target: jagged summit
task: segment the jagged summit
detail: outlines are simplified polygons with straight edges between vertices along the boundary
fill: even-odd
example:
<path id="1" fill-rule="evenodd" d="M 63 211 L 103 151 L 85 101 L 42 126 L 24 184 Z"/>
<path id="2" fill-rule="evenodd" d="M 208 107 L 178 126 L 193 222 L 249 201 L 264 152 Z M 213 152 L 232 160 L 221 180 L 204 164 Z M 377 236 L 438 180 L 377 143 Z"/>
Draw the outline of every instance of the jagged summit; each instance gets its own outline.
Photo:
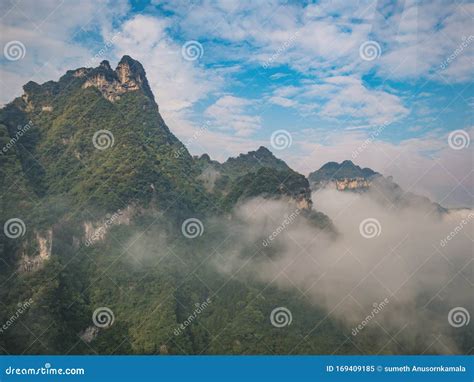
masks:
<path id="1" fill-rule="evenodd" d="M 262 155 L 273 155 L 271 151 L 269 150 L 264 146 L 260 146 L 257 150 L 256 153 L 258 153 Z"/>
<path id="2" fill-rule="evenodd" d="M 87 79 L 82 86 L 85 88 L 92 86 L 96 87 L 107 99 L 113 102 L 119 99 L 121 95 L 127 92 L 140 90 L 144 92 L 148 97 L 154 101 L 154 97 L 148 82 L 144 68 L 139 61 L 135 60 L 126 54 L 120 60 L 115 70 L 111 69 L 109 62 L 105 60 L 101 62 L 98 68 L 84 71 L 83 68 L 76 70 L 75 75 L 80 76 L 85 75 Z"/>
<path id="3" fill-rule="evenodd" d="M 241 154 L 237 157 L 228 159 L 227 161 L 223 163 L 223 166 L 228 172 L 240 174 L 251 171 L 255 171 L 260 168 L 272 168 L 278 170 L 287 171 L 292 169 L 282 160 L 275 157 L 272 152 L 262 145 L 255 151 L 250 151 L 245 154 Z"/>
<path id="4" fill-rule="evenodd" d="M 18 125 L 24 126 L 30 121 L 32 126 L 22 138 L 21 144 L 9 153 L 29 172 L 22 174 L 35 195 L 51 197 L 58 195 L 76 203 L 88 201 L 108 211 L 113 211 L 122 202 L 153 200 L 161 208 L 174 198 L 172 196 L 186 194 L 179 199 L 188 209 L 197 208 L 196 194 L 201 186 L 193 178 L 196 173 L 192 158 L 182 143 L 170 131 L 160 114 L 147 80 L 145 71 L 140 63 L 129 56 L 123 56 L 114 70 L 106 59 L 93 68 L 80 68 L 68 71 L 57 81 L 49 81 L 40 85 L 31 81 L 24 86 L 25 93 L 0 109 L 0 127 L 8 140 L 15 136 Z M 117 198 L 106 197 L 105 189 L 113 189 Z M 32 164 L 31 155 L 35 160 Z"/>
<path id="5" fill-rule="evenodd" d="M 104 68 L 108 70 L 111 70 L 111 68 L 110 64 L 108 60 L 103 60 L 100 64 L 99 66 Z"/>
<path id="6" fill-rule="evenodd" d="M 309 174 L 308 179 L 312 182 L 329 181 L 333 180 L 354 179 L 361 179 L 368 180 L 374 176 L 381 175 L 369 168 L 361 168 L 360 166 L 356 165 L 350 160 L 346 160 L 340 163 L 334 162 L 329 162 L 325 164 L 318 170 Z"/>
<path id="7" fill-rule="evenodd" d="M 103 60 L 97 67 L 91 68 L 82 67 L 72 70 L 67 71 L 58 81 L 50 81 L 40 84 L 30 80 L 24 87 L 23 85 L 24 93 L 21 97 L 26 104 L 26 111 L 32 111 L 38 108 L 43 111 L 53 111 L 52 106 L 58 95 L 80 88 L 86 89 L 92 87 L 98 89 L 105 98 L 112 102 L 116 102 L 126 93 L 141 91 L 145 95 L 152 101 L 153 107 L 158 107 L 146 76 L 146 72 L 140 62 L 125 54 L 120 60 L 115 70 L 111 68 L 109 61 Z"/>

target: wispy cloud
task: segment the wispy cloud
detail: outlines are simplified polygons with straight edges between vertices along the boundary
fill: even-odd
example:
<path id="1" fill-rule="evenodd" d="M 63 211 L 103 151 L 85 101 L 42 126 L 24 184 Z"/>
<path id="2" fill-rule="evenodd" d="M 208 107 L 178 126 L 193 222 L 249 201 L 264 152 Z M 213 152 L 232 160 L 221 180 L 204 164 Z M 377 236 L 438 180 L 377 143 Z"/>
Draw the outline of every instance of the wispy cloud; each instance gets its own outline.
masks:
<path id="1" fill-rule="evenodd" d="M 229 130 L 233 132 L 238 136 L 248 136 L 250 135 L 261 126 L 261 118 L 258 116 L 248 114 L 247 110 L 252 105 L 252 101 L 242 98 L 226 95 L 219 99 L 205 110 L 205 115 L 213 120 L 217 128 L 221 130 Z"/>
<path id="2" fill-rule="evenodd" d="M 379 170 L 387 156 L 399 158 L 391 172 L 409 180 L 429 165 L 424 156 L 427 146 L 432 151 L 444 146 L 449 130 L 469 129 L 468 110 L 472 105 L 471 77 L 474 53 L 473 4 L 449 2 L 386 1 L 368 0 L 349 2 L 341 0 L 324 0 L 311 4 L 273 0 L 236 2 L 202 0 L 190 2 L 153 1 L 138 12 L 129 1 L 89 0 L 74 3 L 47 0 L 40 2 L 1 3 L 0 40 L 2 50 L 9 41 L 21 41 L 26 49 L 25 58 L 11 62 L 2 55 L 0 74 L 1 102 L 7 102 L 21 94 L 21 86 L 30 80 L 41 82 L 59 78 L 66 70 L 90 64 L 92 59 L 108 41 L 113 41 L 102 58 L 116 62 L 125 53 L 142 62 L 163 116 L 173 132 L 186 142 L 205 119 L 210 121 L 205 134 L 190 145 L 193 153 L 206 152 L 219 159 L 267 144 L 273 131 L 284 128 L 292 133 L 294 144 L 290 150 L 279 153 L 299 171 L 312 171 L 324 160 L 343 160 L 364 140 L 373 128 L 387 122 L 391 128 L 376 138 L 359 160 Z M 457 186 L 454 177 L 429 174 L 433 180 L 424 184 L 435 187 L 438 199 L 450 187 Z M 469 172 L 469 161 L 466 149 L 462 154 L 447 151 L 437 157 Z M 181 48 L 189 40 L 197 41 L 203 49 L 197 60 L 183 59 Z M 363 59 L 359 48 L 370 39 L 381 47 L 373 60 Z M 465 192 L 458 200 L 467 200 L 469 194 Z M 303 157 L 306 165 L 295 159 Z"/>

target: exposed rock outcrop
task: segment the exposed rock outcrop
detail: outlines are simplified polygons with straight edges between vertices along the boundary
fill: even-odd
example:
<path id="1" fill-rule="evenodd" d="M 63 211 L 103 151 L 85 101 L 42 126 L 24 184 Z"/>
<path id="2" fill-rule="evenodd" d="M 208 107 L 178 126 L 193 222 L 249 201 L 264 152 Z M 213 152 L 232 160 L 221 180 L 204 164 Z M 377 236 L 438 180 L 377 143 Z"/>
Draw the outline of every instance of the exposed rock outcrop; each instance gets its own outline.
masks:
<path id="1" fill-rule="evenodd" d="M 84 231 L 84 241 L 86 246 L 91 246 L 96 242 L 104 240 L 108 232 L 113 225 L 129 225 L 132 217 L 135 212 L 135 208 L 132 206 L 127 206 L 126 210 L 117 210 L 115 213 L 106 215 L 105 218 L 100 221 L 96 222 L 92 222 L 88 221 L 83 223 Z"/>
<path id="2" fill-rule="evenodd" d="M 329 162 L 324 165 L 318 170 L 312 173 L 308 177 L 313 190 L 324 187 L 332 186 L 341 191 L 364 191 L 370 188 L 372 181 L 381 175 L 369 168 L 362 168 L 354 164 L 352 161 L 346 160 L 339 164 L 335 162 Z"/>
<path id="3" fill-rule="evenodd" d="M 341 191 L 346 190 L 360 190 L 369 188 L 370 184 L 370 181 L 366 179 L 362 178 L 357 178 L 349 179 L 345 178 L 347 179 L 337 180 L 335 181 L 336 185 L 336 189 Z"/>
<path id="4" fill-rule="evenodd" d="M 30 249 L 27 247 L 23 248 L 19 263 L 19 272 L 32 272 L 36 271 L 41 268 L 44 264 L 51 256 L 52 249 L 53 233 L 52 229 L 50 229 L 44 234 L 37 232 L 35 234 L 35 243 L 36 247 L 33 255 L 31 257 L 29 254 Z"/>
<path id="5" fill-rule="evenodd" d="M 89 327 L 79 334 L 79 336 L 84 342 L 89 343 L 93 341 L 97 336 L 99 332 L 100 329 L 98 327 L 94 326 L 89 326 Z"/>
<path id="6" fill-rule="evenodd" d="M 92 70 L 81 68 L 75 71 L 73 75 L 77 77 L 87 76 L 87 79 L 82 86 L 83 88 L 94 87 L 98 89 L 103 95 L 107 99 L 112 102 L 118 101 L 124 93 L 128 92 L 141 90 L 154 101 L 154 98 L 147 80 L 145 72 L 142 66 L 138 61 L 134 60 L 129 56 L 124 56 L 119 63 L 115 71 L 111 68 L 108 61 L 102 61 L 99 67 Z"/>

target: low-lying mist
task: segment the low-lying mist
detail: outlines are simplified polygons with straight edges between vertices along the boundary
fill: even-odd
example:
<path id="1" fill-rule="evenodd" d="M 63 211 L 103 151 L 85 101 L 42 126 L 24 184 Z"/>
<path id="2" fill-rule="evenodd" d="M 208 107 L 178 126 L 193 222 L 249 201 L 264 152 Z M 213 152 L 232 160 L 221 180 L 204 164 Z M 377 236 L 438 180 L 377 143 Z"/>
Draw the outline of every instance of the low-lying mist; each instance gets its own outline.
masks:
<path id="1" fill-rule="evenodd" d="M 327 312 L 328 316 L 345 322 L 352 336 L 360 335 L 369 327 L 384 331 L 404 351 L 455 353 L 465 351 L 466 345 L 457 340 L 460 333 L 467 330 L 466 321 L 473 310 L 472 290 L 473 210 L 458 210 L 441 213 L 424 205 L 399 208 L 388 202 L 384 203 L 373 191 L 363 193 L 343 192 L 332 189 L 322 189 L 313 194 L 313 209 L 325 213 L 333 222 L 338 234 L 332 234 L 316 228 L 306 214 L 296 208 L 296 204 L 281 200 L 252 199 L 239 206 L 234 212 L 234 218 L 219 223 L 231 238 L 222 247 L 216 265 L 219 271 L 290 289 L 307 297 Z M 375 345 L 375 351 L 383 348 L 383 343 Z"/>

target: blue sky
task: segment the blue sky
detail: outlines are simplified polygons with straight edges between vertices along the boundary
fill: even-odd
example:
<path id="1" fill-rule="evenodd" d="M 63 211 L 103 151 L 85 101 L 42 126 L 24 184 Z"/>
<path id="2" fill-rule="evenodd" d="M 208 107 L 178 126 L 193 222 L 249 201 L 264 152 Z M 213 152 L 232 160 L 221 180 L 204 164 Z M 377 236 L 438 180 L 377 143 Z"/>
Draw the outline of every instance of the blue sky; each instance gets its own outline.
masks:
<path id="1" fill-rule="evenodd" d="M 96 65 L 105 58 L 114 65 L 125 53 L 139 60 L 144 66 L 162 114 L 171 130 L 188 145 L 193 154 L 208 153 L 219 161 L 263 145 L 272 149 L 271 135 L 283 130 L 291 140 L 291 146 L 272 150 L 297 170 L 307 175 L 329 160 L 340 161 L 347 159 L 394 177 L 408 190 L 423 194 L 450 205 L 472 205 L 472 144 L 458 150 L 451 149 L 448 138 L 451 131 L 463 130 L 468 139 L 472 136 L 474 95 L 472 83 L 474 48 L 473 23 L 474 5 L 460 1 L 317 1 L 168 1 L 84 0 L 79 2 L 39 1 L 4 1 L 1 6 L 1 43 L 4 50 L 0 70 L 1 102 L 5 103 L 21 93 L 21 85 L 32 79 L 40 83 L 56 79 L 68 69 Z M 5 47 L 12 41 L 20 41 L 25 48 L 24 58 L 12 61 L 5 58 Z M 204 124 L 206 128 L 204 134 L 195 134 Z"/>

